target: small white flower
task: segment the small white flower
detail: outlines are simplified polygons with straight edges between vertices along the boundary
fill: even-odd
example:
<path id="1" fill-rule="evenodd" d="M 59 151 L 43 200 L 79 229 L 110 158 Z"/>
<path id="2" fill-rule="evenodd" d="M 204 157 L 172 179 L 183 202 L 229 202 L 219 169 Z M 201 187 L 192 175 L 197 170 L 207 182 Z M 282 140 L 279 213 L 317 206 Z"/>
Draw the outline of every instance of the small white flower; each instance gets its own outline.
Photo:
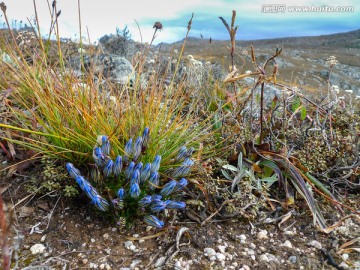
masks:
<path id="1" fill-rule="evenodd" d="M 346 93 L 352 94 L 353 92 L 353 90 L 345 90 Z"/>
<path id="2" fill-rule="evenodd" d="M 341 100 L 345 100 L 345 96 L 342 96 L 337 99 Z"/>

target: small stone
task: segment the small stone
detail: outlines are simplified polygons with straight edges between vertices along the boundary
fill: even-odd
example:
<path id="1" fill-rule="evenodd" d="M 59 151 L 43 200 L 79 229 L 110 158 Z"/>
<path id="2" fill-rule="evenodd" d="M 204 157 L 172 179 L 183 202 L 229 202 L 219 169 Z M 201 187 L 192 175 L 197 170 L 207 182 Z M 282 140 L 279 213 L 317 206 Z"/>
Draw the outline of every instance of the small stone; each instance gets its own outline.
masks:
<path id="1" fill-rule="evenodd" d="M 295 256 L 291 256 L 287 259 L 293 264 L 296 264 L 297 260 L 297 257 Z"/>
<path id="2" fill-rule="evenodd" d="M 226 251 L 226 246 L 220 245 L 218 247 L 219 250 L 223 255 Z"/>
<path id="3" fill-rule="evenodd" d="M 226 258 L 224 254 L 220 253 L 217 253 L 216 256 L 218 261 L 223 262 L 221 261 L 225 261 Z"/>
<path id="4" fill-rule="evenodd" d="M 250 243 L 249 246 L 249 248 L 254 249 L 256 249 L 256 245 L 254 243 Z"/>
<path id="5" fill-rule="evenodd" d="M 342 253 L 342 257 L 346 262 L 349 258 L 349 254 L 345 253 L 343 255 Z"/>
<path id="6" fill-rule="evenodd" d="M 349 265 L 344 262 L 341 262 L 339 265 L 339 269 L 341 267 L 343 269 L 349 269 Z"/>
<path id="7" fill-rule="evenodd" d="M 109 238 L 109 234 L 107 233 L 106 232 L 103 236 L 104 239 L 108 239 Z M 104 267 L 105 267 L 105 266 L 104 265 Z"/>
<path id="8" fill-rule="evenodd" d="M 105 269 L 105 264 L 100 264 L 99 268 L 101 269 Z"/>
<path id="9" fill-rule="evenodd" d="M 216 260 L 216 256 L 212 256 L 208 259 L 210 259 L 210 261 L 215 261 Z"/>
<path id="10" fill-rule="evenodd" d="M 255 251 L 253 249 L 249 249 L 247 252 L 248 255 L 255 255 Z"/>
<path id="11" fill-rule="evenodd" d="M 93 243 L 97 241 L 93 238 L 92 238 L 89 240 Z"/>
<path id="12" fill-rule="evenodd" d="M 133 242 L 129 240 L 130 241 L 126 241 L 125 244 L 124 242 L 125 248 L 129 249 L 132 244 L 133 246 Z"/>
<path id="13" fill-rule="evenodd" d="M 129 250 L 135 251 L 136 250 L 136 246 L 134 245 L 130 245 Z"/>
<path id="14" fill-rule="evenodd" d="M 158 258 L 154 266 L 157 267 L 161 267 L 163 264 L 164 266 L 164 264 L 166 260 L 166 256 L 162 256 L 164 257 L 160 257 L 159 260 Z"/>
<path id="15" fill-rule="evenodd" d="M 42 244 L 36 244 L 32 246 L 31 245 L 30 252 L 31 250 L 32 254 L 36 255 L 34 254 L 40 254 L 44 252 L 45 248 L 46 247 Z"/>
<path id="16" fill-rule="evenodd" d="M 46 238 L 46 235 L 45 235 L 41 237 L 40 242 L 43 242 L 41 243 L 45 242 Z"/>
<path id="17" fill-rule="evenodd" d="M 87 260 L 86 258 L 82 260 L 82 264 L 86 265 L 88 262 L 88 258 Z"/>
<path id="18" fill-rule="evenodd" d="M 283 247 L 292 248 L 292 245 L 290 241 L 288 240 L 287 240 L 279 246 Z"/>
<path id="19" fill-rule="evenodd" d="M 251 268 L 247 265 L 243 265 L 242 268 L 244 270 L 251 270 Z"/>
<path id="20" fill-rule="evenodd" d="M 269 262 L 269 259 L 267 255 L 266 254 L 262 254 L 263 255 L 260 255 L 259 259 L 261 260 L 259 261 Z"/>
<path id="21" fill-rule="evenodd" d="M 265 230 L 260 230 L 260 232 L 258 232 L 257 237 L 257 239 L 261 240 L 266 239 L 268 239 L 268 235 L 267 237 L 268 232 Z"/>
<path id="22" fill-rule="evenodd" d="M 311 240 L 313 241 L 310 241 L 307 245 L 315 247 L 317 249 L 322 249 L 322 247 L 321 243 L 315 240 Z"/>
<path id="23" fill-rule="evenodd" d="M 141 263 L 141 260 L 136 260 L 132 261 L 132 262 L 130 266 L 130 268 L 134 268 L 139 264 Z"/>
<path id="24" fill-rule="evenodd" d="M 236 237 L 240 240 L 240 243 L 245 243 L 246 241 L 246 235 L 242 234 Z"/>
<path id="25" fill-rule="evenodd" d="M 133 237 L 135 238 L 139 238 L 139 234 L 134 234 Z"/>
<path id="26" fill-rule="evenodd" d="M 212 248 L 205 248 L 204 251 L 204 255 L 210 257 L 214 256 L 216 255 L 216 251 Z"/>

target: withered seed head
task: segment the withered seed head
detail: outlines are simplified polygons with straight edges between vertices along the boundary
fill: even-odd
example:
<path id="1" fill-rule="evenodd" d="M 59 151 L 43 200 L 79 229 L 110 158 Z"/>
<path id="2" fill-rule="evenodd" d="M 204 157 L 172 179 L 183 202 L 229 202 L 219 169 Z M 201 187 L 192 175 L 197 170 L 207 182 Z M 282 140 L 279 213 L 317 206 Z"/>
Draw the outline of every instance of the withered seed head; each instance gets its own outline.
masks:
<path id="1" fill-rule="evenodd" d="M 152 27 L 155 28 L 157 30 L 162 30 L 163 28 L 163 27 L 162 23 L 158 22 L 155 22 L 154 26 Z"/>
<path id="2" fill-rule="evenodd" d="M 6 12 L 6 8 L 7 8 L 4 2 L 1 2 L 0 5 L 1 10 L 5 13 Z"/>

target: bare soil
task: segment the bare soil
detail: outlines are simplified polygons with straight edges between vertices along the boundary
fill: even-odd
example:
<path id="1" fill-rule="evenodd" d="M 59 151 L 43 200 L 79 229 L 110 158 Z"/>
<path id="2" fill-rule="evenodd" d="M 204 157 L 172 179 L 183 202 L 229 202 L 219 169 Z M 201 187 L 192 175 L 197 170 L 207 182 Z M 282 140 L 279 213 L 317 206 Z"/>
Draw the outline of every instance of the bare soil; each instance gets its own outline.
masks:
<path id="1" fill-rule="evenodd" d="M 3 174 L 1 180 L 1 192 L 5 202 L 8 223 L 12 223 L 9 236 L 13 268 L 17 263 L 18 269 L 196 269 L 359 269 L 358 253 L 353 250 L 345 251 L 346 255 L 341 255 L 341 245 L 360 237 L 359 216 L 354 216 L 342 222 L 340 227 L 332 233 L 327 234 L 320 232 L 314 227 L 311 214 L 307 208 L 285 209 L 273 214 L 266 208 L 262 216 L 268 215 L 268 223 L 257 220 L 251 222 L 243 217 L 236 217 L 221 221 L 216 215 L 202 225 L 188 218 L 190 214 L 178 213 L 176 218 L 167 222 L 168 226 L 162 230 L 148 228 L 140 222 L 133 227 L 126 230 L 117 228 L 113 222 L 86 202 L 78 198 L 68 199 L 56 193 L 33 198 L 23 188 L 26 177 L 17 175 L 8 180 Z M 329 225 L 339 220 L 339 216 L 334 208 L 327 204 L 323 204 L 324 214 Z M 346 203 L 355 209 L 359 209 L 358 198 L 349 196 Z M 40 245 L 45 249 L 34 255 L 33 249 Z M 10 220 L 9 209 L 13 209 Z"/>

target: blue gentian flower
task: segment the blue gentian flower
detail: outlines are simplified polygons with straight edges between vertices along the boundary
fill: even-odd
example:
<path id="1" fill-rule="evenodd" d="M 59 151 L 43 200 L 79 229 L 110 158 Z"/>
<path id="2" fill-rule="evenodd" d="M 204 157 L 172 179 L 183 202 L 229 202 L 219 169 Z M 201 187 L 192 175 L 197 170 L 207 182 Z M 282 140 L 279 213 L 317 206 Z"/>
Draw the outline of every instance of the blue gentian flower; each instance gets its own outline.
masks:
<path id="1" fill-rule="evenodd" d="M 109 159 L 106 165 L 103 170 L 105 177 L 106 178 L 108 178 L 113 172 L 114 162 L 110 159 Z"/>
<path id="2" fill-rule="evenodd" d="M 183 146 L 179 149 L 177 157 L 175 158 L 175 162 L 180 162 L 184 160 L 187 152 L 187 148 L 184 146 Z"/>
<path id="3" fill-rule="evenodd" d="M 142 149 L 145 149 L 147 146 L 149 141 L 150 135 L 149 137 L 150 129 L 147 127 L 145 127 L 145 128 L 142 135 Z"/>
<path id="4" fill-rule="evenodd" d="M 184 209 L 186 207 L 186 203 L 185 202 L 181 202 L 169 200 L 165 201 L 166 208 L 169 209 Z"/>
<path id="5" fill-rule="evenodd" d="M 134 170 L 133 174 L 132 174 L 130 182 L 130 186 L 131 186 L 135 183 L 139 185 L 140 185 L 140 175 L 139 170 Z"/>
<path id="6" fill-rule="evenodd" d="M 74 166 L 72 163 L 67 163 L 66 166 L 66 168 L 68 172 L 72 178 L 76 179 L 77 176 L 81 176 L 81 175 L 80 171 L 76 168 Z"/>
<path id="7" fill-rule="evenodd" d="M 139 197 L 140 193 L 140 188 L 138 184 L 137 183 L 133 183 L 130 187 L 130 195 L 132 198 L 136 198 Z"/>
<path id="8" fill-rule="evenodd" d="M 109 210 L 109 205 L 108 201 L 99 195 L 97 195 L 92 198 L 92 202 L 98 209 L 102 211 L 106 211 Z"/>
<path id="9" fill-rule="evenodd" d="M 175 178 L 186 176 L 188 174 L 189 174 L 191 167 L 195 164 L 193 163 L 195 162 L 188 158 L 186 158 L 182 164 L 178 167 L 174 169 L 172 173 L 172 177 Z"/>
<path id="10" fill-rule="evenodd" d="M 161 201 L 162 197 L 162 196 L 158 194 L 155 194 L 151 196 L 152 201 L 150 202 L 156 202 Z"/>
<path id="11" fill-rule="evenodd" d="M 122 188 L 121 188 L 117 191 L 117 195 L 119 199 L 123 200 L 125 196 L 125 190 Z"/>
<path id="12" fill-rule="evenodd" d="M 149 180 L 149 186 L 150 190 L 152 190 L 159 186 L 159 173 L 157 172 L 151 172 Z"/>
<path id="13" fill-rule="evenodd" d="M 151 203 L 150 207 L 150 211 L 154 213 L 157 213 L 162 211 L 165 210 L 166 206 L 165 202 L 161 201 L 156 201 L 158 202 Z"/>
<path id="14" fill-rule="evenodd" d="M 141 171 L 143 167 L 143 163 L 141 162 L 139 162 L 135 165 L 134 170 L 138 170 L 140 172 Z"/>
<path id="15" fill-rule="evenodd" d="M 110 154 L 110 148 L 111 150 L 110 142 L 107 136 L 102 136 L 101 140 L 102 140 L 101 148 L 102 152 L 104 155 L 109 156 Z"/>
<path id="16" fill-rule="evenodd" d="M 87 181 L 84 183 L 84 187 L 83 190 L 86 194 L 89 197 L 87 198 L 93 199 L 95 196 L 99 195 L 95 188 Z"/>
<path id="17" fill-rule="evenodd" d="M 140 182 L 143 183 L 149 179 L 151 171 L 151 164 L 149 163 L 147 163 L 141 172 L 140 177 Z"/>
<path id="18" fill-rule="evenodd" d="M 156 155 L 155 159 L 154 160 L 151 165 L 151 172 L 156 172 L 158 171 L 160 167 L 161 157 L 160 155 Z"/>
<path id="19" fill-rule="evenodd" d="M 121 172 L 123 167 L 122 158 L 121 156 L 117 156 L 115 160 L 114 167 L 113 169 L 114 173 L 115 176 L 119 176 Z"/>
<path id="20" fill-rule="evenodd" d="M 102 151 L 100 147 L 95 147 L 93 150 L 93 157 L 95 164 L 101 167 L 102 167 L 106 164 L 106 160 L 105 156 Z"/>
<path id="21" fill-rule="evenodd" d="M 142 138 L 140 137 L 138 137 L 134 144 L 133 151 L 133 159 L 136 161 L 139 157 L 141 153 L 142 147 Z"/>
<path id="22" fill-rule="evenodd" d="M 129 160 L 133 153 L 132 154 L 133 149 L 132 144 L 133 144 L 132 142 L 132 138 L 130 138 L 127 142 L 125 146 L 125 150 L 124 148 L 125 153 L 124 160 L 126 163 L 130 161 Z"/>
<path id="23" fill-rule="evenodd" d="M 127 167 L 124 172 L 126 180 L 130 180 L 130 176 L 131 177 L 134 170 L 135 164 L 134 162 L 131 162 Z"/>
<path id="24" fill-rule="evenodd" d="M 184 178 L 183 178 L 179 180 L 173 191 L 173 193 L 179 192 L 180 191 L 184 189 L 184 187 L 186 187 L 188 183 L 188 180 Z"/>
<path id="25" fill-rule="evenodd" d="M 140 199 L 138 203 L 139 207 L 145 207 L 149 205 L 150 205 L 151 201 L 152 203 L 152 197 L 148 195 L 146 196 L 144 196 L 141 200 Z"/>
<path id="26" fill-rule="evenodd" d="M 177 184 L 178 183 L 174 180 L 170 180 L 167 184 L 166 183 L 160 191 L 160 194 L 164 197 L 168 196 L 172 193 L 174 189 Z"/>
<path id="27" fill-rule="evenodd" d="M 115 209 L 120 210 L 122 210 L 124 207 L 124 202 L 123 200 L 119 198 L 116 198 L 112 200 L 112 203 Z"/>
<path id="28" fill-rule="evenodd" d="M 153 226 L 158 228 L 162 228 L 164 226 L 164 222 L 158 219 L 156 216 L 152 215 L 148 215 L 144 217 L 144 220 L 148 225 Z"/>

